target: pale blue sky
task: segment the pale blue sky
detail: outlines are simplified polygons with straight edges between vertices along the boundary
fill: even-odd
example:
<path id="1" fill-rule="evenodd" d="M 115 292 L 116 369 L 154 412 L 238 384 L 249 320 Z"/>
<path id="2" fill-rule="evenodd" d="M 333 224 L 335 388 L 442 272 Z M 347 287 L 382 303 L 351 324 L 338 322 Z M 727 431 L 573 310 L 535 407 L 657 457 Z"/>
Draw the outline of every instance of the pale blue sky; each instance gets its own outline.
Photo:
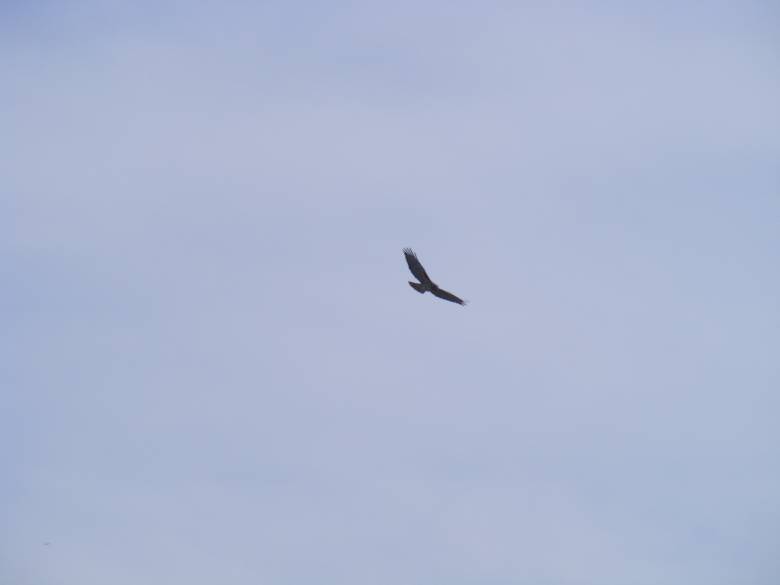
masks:
<path id="1" fill-rule="evenodd" d="M 775 585 L 780 578 L 780 171 L 780 12 L 773 2 L 390 3 L 120 2 L 0 3 L 0 308 L 0 382 L 4 392 L 0 429 L 0 582 L 16 585 L 297 584 Z M 464 308 L 413 293 L 401 250 L 415 248 L 434 279 L 471 302 Z"/>

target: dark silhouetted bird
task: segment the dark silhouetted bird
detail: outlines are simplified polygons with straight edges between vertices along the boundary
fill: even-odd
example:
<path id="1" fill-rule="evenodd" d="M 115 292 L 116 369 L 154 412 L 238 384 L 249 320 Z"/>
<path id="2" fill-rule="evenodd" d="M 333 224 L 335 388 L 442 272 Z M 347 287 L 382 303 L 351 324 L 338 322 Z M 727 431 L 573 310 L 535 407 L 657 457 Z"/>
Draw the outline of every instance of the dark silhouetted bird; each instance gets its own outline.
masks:
<path id="1" fill-rule="evenodd" d="M 438 297 L 464 306 L 467 302 L 463 300 L 451 293 L 442 289 L 432 281 L 418 259 L 415 253 L 410 248 L 404 248 L 404 252 L 407 263 L 411 272 L 420 282 L 409 282 L 411 287 L 420 293 L 424 293 L 429 290 L 433 295 Z"/>

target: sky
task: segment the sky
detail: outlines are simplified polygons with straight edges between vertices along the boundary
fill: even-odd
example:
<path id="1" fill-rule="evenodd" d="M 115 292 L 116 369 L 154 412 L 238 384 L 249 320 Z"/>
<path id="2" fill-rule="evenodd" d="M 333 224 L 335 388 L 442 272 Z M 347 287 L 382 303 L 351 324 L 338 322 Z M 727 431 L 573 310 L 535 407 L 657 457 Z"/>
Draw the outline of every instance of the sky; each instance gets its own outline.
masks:
<path id="1" fill-rule="evenodd" d="M 19 585 L 187 584 L 376 585 L 772 585 L 780 582 L 780 166 L 780 12 L 774 2 L 345 2 L 9 1 L 0 2 L 0 389 L 0 583 Z M 466 308 L 413 292 L 401 249 L 412 246 L 436 282 L 469 301 Z"/>

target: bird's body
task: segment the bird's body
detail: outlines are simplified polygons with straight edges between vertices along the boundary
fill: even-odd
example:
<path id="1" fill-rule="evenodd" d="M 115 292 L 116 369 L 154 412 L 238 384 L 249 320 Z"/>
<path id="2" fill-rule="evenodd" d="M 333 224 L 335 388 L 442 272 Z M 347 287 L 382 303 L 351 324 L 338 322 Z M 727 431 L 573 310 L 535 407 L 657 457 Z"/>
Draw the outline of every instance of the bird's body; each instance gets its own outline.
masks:
<path id="1" fill-rule="evenodd" d="M 411 272 L 421 282 L 408 282 L 413 289 L 422 294 L 426 292 L 430 292 L 435 296 L 464 306 L 466 302 L 453 294 L 442 289 L 432 281 L 415 254 L 410 248 L 405 248 L 404 252 L 407 263 Z"/>

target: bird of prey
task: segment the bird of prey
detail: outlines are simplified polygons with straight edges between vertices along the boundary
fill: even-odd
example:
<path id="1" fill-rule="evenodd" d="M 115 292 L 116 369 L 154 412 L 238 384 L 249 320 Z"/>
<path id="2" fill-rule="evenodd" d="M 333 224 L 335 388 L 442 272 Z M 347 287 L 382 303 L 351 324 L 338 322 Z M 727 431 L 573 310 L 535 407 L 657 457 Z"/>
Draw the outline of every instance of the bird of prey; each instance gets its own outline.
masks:
<path id="1" fill-rule="evenodd" d="M 434 295 L 438 297 L 464 306 L 467 302 L 463 300 L 451 293 L 442 289 L 432 281 L 421 264 L 416 255 L 410 248 L 404 248 L 405 258 L 411 272 L 420 282 L 408 282 L 413 289 L 422 294 L 429 290 Z"/>

